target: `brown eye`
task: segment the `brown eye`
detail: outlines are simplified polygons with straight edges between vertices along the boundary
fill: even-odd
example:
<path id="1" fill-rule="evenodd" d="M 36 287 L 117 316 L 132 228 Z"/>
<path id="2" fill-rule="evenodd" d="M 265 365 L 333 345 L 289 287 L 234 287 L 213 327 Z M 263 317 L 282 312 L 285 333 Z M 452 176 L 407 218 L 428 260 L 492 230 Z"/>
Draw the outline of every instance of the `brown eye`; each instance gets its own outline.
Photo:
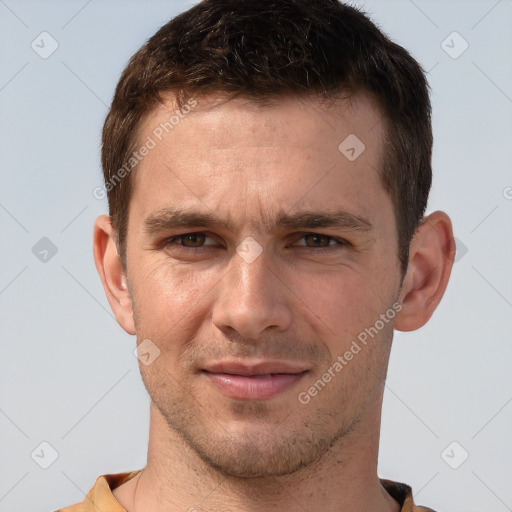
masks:
<path id="1" fill-rule="evenodd" d="M 317 249 L 317 252 L 328 251 L 350 247 L 350 243 L 345 240 L 340 238 L 336 238 L 332 236 L 314 232 L 312 233 L 303 233 L 294 245 L 296 247 L 300 247 L 306 249 Z"/>
<path id="2" fill-rule="evenodd" d="M 212 239 L 204 233 L 200 232 L 195 232 L 175 236 L 169 239 L 164 242 L 166 246 L 175 246 L 189 248 L 200 248 L 208 246 L 215 245 Z"/>
<path id="3" fill-rule="evenodd" d="M 320 234 L 312 233 L 304 236 L 306 243 L 309 247 L 324 247 L 329 246 L 329 243 L 333 238 L 328 236 Z"/>
<path id="4" fill-rule="evenodd" d="M 191 233 L 189 234 L 181 235 L 178 239 L 183 246 L 190 247 L 200 247 L 204 244 L 206 237 L 204 233 Z"/>

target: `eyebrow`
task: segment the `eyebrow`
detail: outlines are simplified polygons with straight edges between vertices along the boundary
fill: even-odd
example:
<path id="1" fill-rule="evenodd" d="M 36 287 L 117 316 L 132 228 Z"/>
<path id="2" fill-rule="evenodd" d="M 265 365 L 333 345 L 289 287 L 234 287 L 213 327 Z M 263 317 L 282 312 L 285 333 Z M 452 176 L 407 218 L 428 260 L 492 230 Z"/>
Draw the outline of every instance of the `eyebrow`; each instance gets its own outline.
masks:
<path id="1" fill-rule="evenodd" d="M 319 228 L 341 228 L 370 235 L 375 234 L 375 228 L 369 220 L 357 214 L 343 210 L 330 212 L 320 211 L 301 210 L 290 213 L 282 210 L 275 215 L 264 220 L 263 223 L 267 230 L 271 232 L 281 228 L 301 230 Z M 144 224 L 144 231 L 150 236 L 166 230 L 173 230 L 179 228 L 190 228 L 194 227 L 213 228 L 222 226 L 231 231 L 235 231 L 233 221 L 225 220 L 212 213 L 172 208 L 166 208 L 146 217 Z M 257 226 L 258 222 L 252 222 L 253 226 Z"/>

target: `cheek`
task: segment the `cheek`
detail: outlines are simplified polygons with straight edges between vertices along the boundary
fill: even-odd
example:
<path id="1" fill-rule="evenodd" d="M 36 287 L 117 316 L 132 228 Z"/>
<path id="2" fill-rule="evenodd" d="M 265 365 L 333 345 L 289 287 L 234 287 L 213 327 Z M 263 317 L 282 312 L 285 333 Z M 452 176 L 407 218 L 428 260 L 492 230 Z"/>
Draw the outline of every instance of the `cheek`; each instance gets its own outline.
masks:
<path id="1" fill-rule="evenodd" d="M 202 314 L 209 294 L 213 289 L 219 277 L 212 271 L 199 271 L 196 266 L 180 264 L 171 264 L 167 261 L 161 259 L 157 261 L 141 263 L 137 268 L 141 269 L 133 279 L 135 314 L 137 333 L 141 336 L 162 340 L 168 337 L 179 339 L 190 329 L 197 325 L 197 317 Z"/>
<path id="2" fill-rule="evenodd" d="M 291 287 L 300 304 L 300 321 L 305 321 L 311 325 L 316 325 L 318 333 L 324 339 L 329 342 L 331 352 L 336 348 L 342 348 L 347 339 L 351 339 L 365 328 L 371 325 L 390 307 L 392 300 L 389 285 L 372 275 L 364 274 L 353 269 L 344 268 L 327 273 L 319 274 L 314 277 L 303 276 Z"/>

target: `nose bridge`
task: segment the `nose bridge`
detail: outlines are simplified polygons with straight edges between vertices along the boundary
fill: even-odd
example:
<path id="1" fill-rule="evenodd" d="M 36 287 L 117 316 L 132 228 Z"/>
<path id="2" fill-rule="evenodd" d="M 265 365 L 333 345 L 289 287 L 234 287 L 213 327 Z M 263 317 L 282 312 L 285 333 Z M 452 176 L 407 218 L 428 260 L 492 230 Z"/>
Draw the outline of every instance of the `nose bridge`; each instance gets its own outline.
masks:
<path id="1" fill-rule="evenodd" d="M 251 241 L 245 240 L 231 259 L 228 274 L 222 281 L 220 289 L 220 296 L 214 309 L 213 320 L 219 328 L 231 327 L 240 333 L 244 338 L 256 339 L 265 329 L 272 327 L 278 330 L 284 330 L 288 328 L 291 318 L 289 306 L 286 302 L 285 290 L 276 281 L 276 271 L 272 269 L 272 260 L 261 249 L 257 251 L 255 246 L 250 247 Z M 244 242 L 248 244 L 245 248 Z"/>
<path id="2" fill-rule="evenodd" d="M 240 294 L 240 301 L 250 301 L 255 307 L 259 298 L 264 299 L 261 301 L 271 301 L 272 297 L 270 291 L 273 273 L 269 264 L 269 259 L 267 255 L 262 253 L 257 256 L 254 248 L 239 248 L 240 252 L 233 258 L 232 265 L 232 269 Z M 239 253 L 243 251 L 245 255 Z"/>

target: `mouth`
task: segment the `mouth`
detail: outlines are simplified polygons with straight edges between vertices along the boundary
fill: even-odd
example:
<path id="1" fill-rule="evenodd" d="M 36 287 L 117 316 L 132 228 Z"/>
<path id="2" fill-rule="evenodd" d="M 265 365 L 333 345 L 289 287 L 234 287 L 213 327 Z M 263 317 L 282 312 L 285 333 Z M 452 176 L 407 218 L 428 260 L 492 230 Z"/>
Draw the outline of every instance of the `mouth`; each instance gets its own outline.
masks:
<path id="1" fill-rule="evenodd" d="M 266 400 L 283 393 L 298 383 L 309 370 L 304 367 L 290 363 L 266 361 L 254 364 L 243 364 L 232 362 L 223 362 L 207 365 L 201 372 L 216 389 L 229 398 L 240 400 Z"/>

